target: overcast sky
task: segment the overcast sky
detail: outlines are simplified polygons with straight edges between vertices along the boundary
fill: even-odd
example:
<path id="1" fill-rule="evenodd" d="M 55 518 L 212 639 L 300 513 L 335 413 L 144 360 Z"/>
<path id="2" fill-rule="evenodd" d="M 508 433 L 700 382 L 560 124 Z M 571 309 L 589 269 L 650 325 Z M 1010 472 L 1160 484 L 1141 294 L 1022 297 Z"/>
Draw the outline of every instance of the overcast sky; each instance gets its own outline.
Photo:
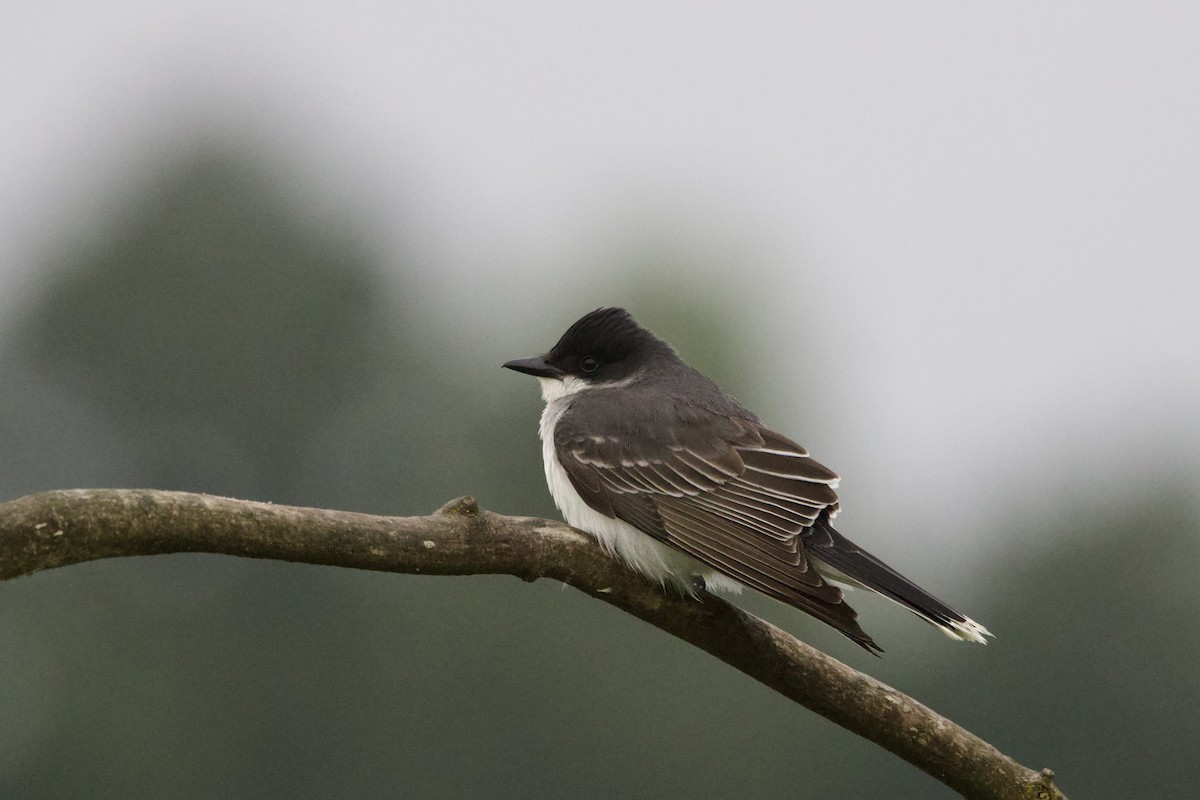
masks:
<path id="1" fill-rule="evenodd" d="M 771 420 L 842 473 L 849 518 L 879 525 L 900 505 L 945 532 L 1012 501 L 995 495 L 1001 483 L 1049 503 L 1061 483 L 1080 493 L 1076 470 L 1105 487 L 1153 474 L 1163 462 L 1192 481 L 1198 472 L 1200 385 L 1200 6 L 1190 3 L 963 3 L 347 2 L 329 3 L 155 2 L 9 2 L 0 16 L 0 313 L 34 290 L 79 220 L 96 225 L 198 131 L 268 150 L 310 211 L 345 216 L 387 251 L 417 248 L 428 267 L 428 300 L 485 309 L 468 334 L 487 328 L 486 359 L 526 354 L 531 303 L 542 302 L 550 335 L 593 306 L 635 300 L 609 297 L 596 267 L 644 234 L 712 269 L 691 278 L 734 291 L 758 312 L 744 319 L 748 340 L 766 343 Z M 829 401 L 819 409 L 791 409 L 786 398 L 801 380 L 816 380 Z M 790 375 L 790 356 L 819 356 Z"/>

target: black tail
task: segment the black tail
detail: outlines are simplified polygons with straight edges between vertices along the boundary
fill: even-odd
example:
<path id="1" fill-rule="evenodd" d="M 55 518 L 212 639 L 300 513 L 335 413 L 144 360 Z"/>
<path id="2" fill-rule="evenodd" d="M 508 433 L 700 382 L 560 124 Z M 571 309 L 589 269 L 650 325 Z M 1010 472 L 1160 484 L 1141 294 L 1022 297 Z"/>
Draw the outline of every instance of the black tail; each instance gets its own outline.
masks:
<path id="1" fill-rule="evenodd" d="M 801 537 L 806 554 L 839 573 L 831 575 L 835 580 L 843 576 L 850 584 L 864 587 L 885 596 L 903 606 L 935 626 L 952 638 L 986 644 L 985 636 L 991 635 L 986 628 L 953 609 L 838 533 L 829 523 L 827 515 L 822 515 Z"/>

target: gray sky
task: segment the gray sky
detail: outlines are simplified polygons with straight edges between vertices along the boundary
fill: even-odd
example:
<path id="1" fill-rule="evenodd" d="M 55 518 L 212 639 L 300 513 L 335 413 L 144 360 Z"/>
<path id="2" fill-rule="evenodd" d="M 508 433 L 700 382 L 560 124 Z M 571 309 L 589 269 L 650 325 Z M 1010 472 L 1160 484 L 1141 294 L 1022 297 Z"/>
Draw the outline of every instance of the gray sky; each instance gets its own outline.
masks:
<path id="1" fill-rule="evenodd" d="M 614 302 L 594 268 L 644 234 L 713 268 L 693 278 L 732 290 L 756 310 L 744 325 L 772 368 L 769 419 L 842 473 L 849 527 L 885 526 L 902 507 L 908 525 L 953 536 L 956 527 L 1025 499 L 1051 503 L 1058 488 L 1098 495 L 1152 475 L 1166 465 L 1193 481 L 1200 470 L 1200 321 L 1200 6 L 1188 3 L 580 3 L 344 2 L 329 4 L 198 2 L 6 3 L 0 17 L 0 313 L 36 286 L 77 220 L 98 224 L 198 130 L 267 148 L 310 212 L 346 217 L 385 248 L 417 248 L 429 268 L 429 302 L 465 301 L 484 314 L 465 335 L 489 328 L 486 354 L 524 355 L 531 296 L 555 303 L 553 333 L 593 306 Z M 827 402 L 819 409 L 793 409 L 786 400 L 799 381 L 817 378 Z M 792 375 L 781 372 L 800 356 L 811 360 Z"/>

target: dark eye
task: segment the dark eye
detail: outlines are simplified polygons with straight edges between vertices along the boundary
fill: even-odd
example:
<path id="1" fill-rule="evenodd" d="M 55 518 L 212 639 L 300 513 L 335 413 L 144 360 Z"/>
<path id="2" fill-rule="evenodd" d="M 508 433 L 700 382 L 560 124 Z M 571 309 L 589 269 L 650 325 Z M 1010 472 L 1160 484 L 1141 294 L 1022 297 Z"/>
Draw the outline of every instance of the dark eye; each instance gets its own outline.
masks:
<path id="1" fill-rule="evenodd" d="M 586 373 L 593 373 L 600 365 L 600 361 L 596 357 L 588 355 L 581 360 L 580 365 L 581 369 Z"/>

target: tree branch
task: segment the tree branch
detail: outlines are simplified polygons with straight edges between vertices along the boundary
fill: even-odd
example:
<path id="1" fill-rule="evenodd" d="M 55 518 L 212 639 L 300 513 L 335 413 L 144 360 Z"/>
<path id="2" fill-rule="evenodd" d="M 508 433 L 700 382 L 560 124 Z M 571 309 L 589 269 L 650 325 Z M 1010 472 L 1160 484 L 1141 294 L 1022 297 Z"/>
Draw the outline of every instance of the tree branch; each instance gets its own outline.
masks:
<path id="1" fill-rule="evenodd" d="M 415 574 L 440 575 L 511 574 L 529 582 L 544 577 L 560 581 L 631 614 L 711 654 L 794 701 L 885 748 L 969 798 L 1065 800 L 1048 769 L 1037 772 L 1020 765 L 990 745 L 902 693 L 806 645 L 780 629 L 710 594 L 702 603 L 663 592 L 660 587 L 607 556 L 590 537 L 560 523 L 535 518 L 503 516 L 479 509 L 471 497 L 454 500 L 430 516 L 398 518 L 242 501 L 206 495 L 148 490 L 70 490 L 37 494 L 0 504 L 0 580 L 76 563 L 105 558 L 187 552 L 201 552 Z"/>

